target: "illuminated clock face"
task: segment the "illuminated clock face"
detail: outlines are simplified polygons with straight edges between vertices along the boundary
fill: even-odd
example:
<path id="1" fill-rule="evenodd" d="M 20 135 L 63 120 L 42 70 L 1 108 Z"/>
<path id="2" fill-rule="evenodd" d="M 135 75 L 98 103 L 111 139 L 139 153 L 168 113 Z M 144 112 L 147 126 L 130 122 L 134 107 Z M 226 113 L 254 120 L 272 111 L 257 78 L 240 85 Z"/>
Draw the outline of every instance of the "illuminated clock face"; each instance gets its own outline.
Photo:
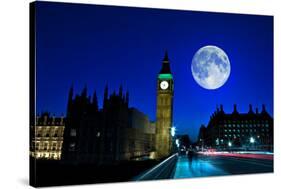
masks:
<path id="1" fill-rule="evenodd" d="M 166 81 L 162 81 L 160 84 L 160 88 L 164 90 L 165 90 L 169 87 L 169 83 Z"/>

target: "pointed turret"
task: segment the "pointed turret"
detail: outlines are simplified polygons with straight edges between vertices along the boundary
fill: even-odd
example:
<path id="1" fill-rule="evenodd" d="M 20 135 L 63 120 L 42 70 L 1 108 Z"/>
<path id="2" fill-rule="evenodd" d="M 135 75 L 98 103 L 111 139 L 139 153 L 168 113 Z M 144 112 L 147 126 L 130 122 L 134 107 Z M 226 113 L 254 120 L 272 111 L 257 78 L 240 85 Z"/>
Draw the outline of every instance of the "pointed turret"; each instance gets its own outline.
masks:
<path id="1" fill-rule="evenodd" d="M 238 114 L 237 107 L 237 105 L 235 103 L 234 106 L 233 114 Z"/>
<path id="2" fill-rule="evenodd" d="M 98 111 L 98 103 L 96 91 L 95 90 L 92 98 L 92 103 L 94 111 Z"/>
<path id="3" fill-rule="evenodd" d="M 258 108 L 256 108 L 256 114 L 259 114 Z"/>
<path id="4" fill-rule="evenodd" d="M 168 56 L 168 52 L 166 50 L 165 55 L 166 56 L 164 56 L 161 70 L 159 74 L 171 74 L 170 65 Z"/>
<path id="5" fill-rule="evenodd" d="M 216 111 L 215 111 L 217 115 L 219 112 L 219 108 L 217 104 L 216 106 Z"/>
<path id="6" fill-rule="evenodd" d="M 69 116 L 71 111 L 72 105 L 73 91 L 74 91 L 73 88 L 73 83 L 70 88 L 68 96 L 67 109 L 67 116 Z"/>
<path id="7" fill-rule="evenodd" d="M 266 108 L 264 104 L 262 104 L 262 109 L 261 113 L 267 113 Z"/>
<path id="8" fill-rule="evenodd" d="M 168 62 L 169 61 L 168 54 L 167 50 L 166 49 L 165 54 L 163 60 L 163 62 Z"/>
<path id="9" fill-rule="evenodd" d="M 126 93 L 125 102 L 128 107 L 129 101 L 129 92 L 127 91 Z"/>
<path id="10" fill-rule="evenodd" d="M 119 89 L 119 97 L 122 98 L 123 89 L 121 84 L 120 86 Z"/>
<path id="11" fill-rule="evenodd" d="M 249 112 L 247 113 L 251 114 L 254 114 L 252 106 L 252 104 L 249 104 Z"/>
<path id="12" fill-rule="evenodd" d="M 220 113 L 224 113 L 223 106 L 221 103 L 220 108 Z"/>
<path id="13" fill-rule="evenodd" d="M 108 98 L 108 85 L 106 84 L 104 91 L 103 105 L 103 108 L 105 108 Z"/>
<path id="14" fill-rule="evenodd" d="M 87 86 L 86 83 L 82 91 L 81 96 L 82 97 L 86 99 L 87 97 Z"/>

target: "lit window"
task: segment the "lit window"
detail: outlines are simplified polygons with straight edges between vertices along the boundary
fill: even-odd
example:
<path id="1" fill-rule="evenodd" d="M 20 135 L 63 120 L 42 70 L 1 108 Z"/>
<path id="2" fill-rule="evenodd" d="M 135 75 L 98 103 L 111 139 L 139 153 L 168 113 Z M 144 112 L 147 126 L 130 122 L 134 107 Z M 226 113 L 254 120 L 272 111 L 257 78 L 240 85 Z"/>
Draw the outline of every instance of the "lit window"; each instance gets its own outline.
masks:
<path id="1" fill-rule="evenodd" d="M 96 137 L 100 137 L 100 132 L 97 132 Z"/>
<path id="2" fill-rule="evenodd" d="M 75 137 L 76 135 L 76 130 L 75 129 L 71 129 L 70 134 L 70 136 Z"/>
<path id="3" fill-rule="evenodd" d="M 69 147 L 70 151 L 74 151 L 75 149 L 75 143 L 71 143 Z"/>

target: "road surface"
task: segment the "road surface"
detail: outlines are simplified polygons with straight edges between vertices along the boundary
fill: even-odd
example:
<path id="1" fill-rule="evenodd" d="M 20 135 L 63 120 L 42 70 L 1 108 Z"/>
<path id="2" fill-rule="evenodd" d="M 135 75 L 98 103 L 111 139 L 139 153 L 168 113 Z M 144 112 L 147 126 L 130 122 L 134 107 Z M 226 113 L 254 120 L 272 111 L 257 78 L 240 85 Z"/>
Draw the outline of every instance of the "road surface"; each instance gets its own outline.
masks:
<path id="1" fill-rule="evenodd" d="M 239 174 L 262 173 L 269 172 L 273 172 L 273 160 L 268 159 L 252 158 L 254 157 L 249 158 L 241 157 L 230 156 L 212 155 L 201 155 L 203 154 L 193 157 L 192 161 L 189 161 L 186 155 L 179 156 L 176 165 L 174 174 L 174 178 L 191 178 L 196 177 L 215 176 L 228 175 Z"/>

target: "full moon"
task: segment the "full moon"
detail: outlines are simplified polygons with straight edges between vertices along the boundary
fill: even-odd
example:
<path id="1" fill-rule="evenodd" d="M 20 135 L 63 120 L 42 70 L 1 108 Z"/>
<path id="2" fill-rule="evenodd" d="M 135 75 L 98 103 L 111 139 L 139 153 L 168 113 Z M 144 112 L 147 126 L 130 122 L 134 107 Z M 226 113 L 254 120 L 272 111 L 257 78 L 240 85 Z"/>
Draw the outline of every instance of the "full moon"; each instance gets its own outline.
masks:
<path id="1" fill-rule="evenodd" d="M 216 46 L 204 46 L 197 51 L 193 57 L 191 66 L 192 74 L 196 82 L 202 87 L 210 90 L 217 89 L 224 85 L 227 80 L 228 80 L 230 73 L 231 69 L 230 62 L 227 55 L 223 50 Z"/>

